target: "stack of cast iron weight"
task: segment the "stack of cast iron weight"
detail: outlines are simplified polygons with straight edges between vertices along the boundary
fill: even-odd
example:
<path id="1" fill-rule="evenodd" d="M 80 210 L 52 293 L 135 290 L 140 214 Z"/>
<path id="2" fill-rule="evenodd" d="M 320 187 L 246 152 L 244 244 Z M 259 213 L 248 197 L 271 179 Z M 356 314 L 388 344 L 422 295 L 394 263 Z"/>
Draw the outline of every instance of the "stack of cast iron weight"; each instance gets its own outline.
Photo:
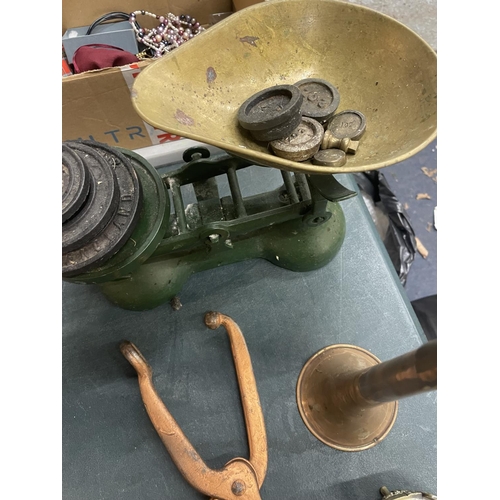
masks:
<path id="1" fill-rule="evenodd" d="M 350 110 L 335 114 L 340 102 L 340 95 L 336 87 L 326 80 L 315 78 L 309 78 L 298 81 L 293 85 L 279 85 L 265 89 L 253 95 L 244 102 L 238 111 L 238 120 L 241 127 L 249 131 L 256 141 L 267 142 L 271 151 L 278 156 L 298 162 L 312 160 L 313 164 L 339 167 L 344 165 L 347 160 L 346 153 L 355 154 L 360 139 L 366 128 L 366 119 L 360 111 Z"/>
<path id="2" fill-rule="evenodd" d="M 106 145 L 91 141 L 71 141 L 62 143 L 62 277 L 70 277 L 84 273 L 96 268 L 116 254 L 127 241 L 137 224 L 142 205 L 142 190 L 137 173 L 129 159 L 117 150 Z"/>
<path id="3" fill-rule="evenodd" d="M 261 142 L 268 142 L 288 136 L 301 122 L 301 107 L 304 100 L 299 88 L 293 85 L 278 85 L 263 90 L 253 95 L 244 102 L 241 106 L 238 113 L 238 120 L 240 124 L 244 129 L 248 130 L 255 140 Z"/>
<path id="4" fill-rule="evenodd" d="M 63 198 L 62 252 L 62 275 L 64 280 L 76 283 L 102 284 L 126 278 L 143 263 L 151 257 L 168 230 L 170 214 L 170 205 L 167 187 L 154 167 L 141 156 L 130 150 L 109 146 L 93 141 L 70 141 L 62 144 Z"/>

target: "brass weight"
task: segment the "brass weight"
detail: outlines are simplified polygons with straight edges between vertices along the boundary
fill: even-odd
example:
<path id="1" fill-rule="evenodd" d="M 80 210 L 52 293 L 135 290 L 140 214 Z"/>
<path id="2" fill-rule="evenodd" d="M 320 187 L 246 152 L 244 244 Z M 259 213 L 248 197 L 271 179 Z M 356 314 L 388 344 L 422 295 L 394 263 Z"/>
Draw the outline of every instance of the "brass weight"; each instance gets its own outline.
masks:
<path id="1" fill-rule="evenodd" d="M 338 148 L 350 154 L 355 154 L 358 148 L 359 142 L 366 129 L 366 118 L 362 112 L 355 110 L 347 110 L 333 116 L 328 123 L 320 149 Z"/>
<path id="2" fill-rule="evenodd" d="M 423 492 L 418 492 L 406 490 L 398 490 L 390 491 L 386 486 L 380 487 L 380 492 L 382 496 L 382 500 L 437 500 L 437 496 L 429 493 Z"/>
<path id="3" fill-rule="evenodd" d="M 346 154 L 343 150 L 339 149 L 324 149 L 317 152 L 314 156 L 312 162 L 317 165 L 340 167 L 346 164 L 347 159 Z"/>

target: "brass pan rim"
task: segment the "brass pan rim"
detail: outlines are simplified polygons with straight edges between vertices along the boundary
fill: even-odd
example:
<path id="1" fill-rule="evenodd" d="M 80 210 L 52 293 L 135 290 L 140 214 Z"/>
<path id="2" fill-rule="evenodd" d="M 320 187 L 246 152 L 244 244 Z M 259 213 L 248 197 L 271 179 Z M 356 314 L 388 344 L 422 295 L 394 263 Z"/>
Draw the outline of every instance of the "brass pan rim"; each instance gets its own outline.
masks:
<path id="1" fill-rule="evenodd" d="M 324 434 L 318 431 L 318 428 L 310 418 L 303 404 L 304 399 L 303 394 L 304 381 L 310 373 L 315 371 L 323 359 L 334 351 L 338 351 L 342 349 L 346 349 L 357 356 L 367 359 L 373 362 L 373 366 L 382 362 L 377 357 L 370 352 L 358 346 L 347 344 L 334 344 L 323 348 L 318 351 L 309 358 L 304 365 L 298 377 L 296 388 L 296 400 L 300 415 L 307 429 L 321 442 L 330 447 L 341 451 L 352 452 L 367 450 L 373 447 L 382 441 L 390 432 L 396 420 L 398 412 L 398 401 L 390 402 L 383 405 L 388 410 L 382 420 L 378 420 L 378 427 L 382 427 L 382 431 L 376 435 L 376 437 L 368 442 L 361 444 L 354 439 L 350 445 L 342 444 L 336 441 L 332 438 L 326 438 Z M 369 416 L 372 410 L 367 408 L 365 420 L 370 420 Z M 373 416 L 377 418 L 378 414 Z"/>

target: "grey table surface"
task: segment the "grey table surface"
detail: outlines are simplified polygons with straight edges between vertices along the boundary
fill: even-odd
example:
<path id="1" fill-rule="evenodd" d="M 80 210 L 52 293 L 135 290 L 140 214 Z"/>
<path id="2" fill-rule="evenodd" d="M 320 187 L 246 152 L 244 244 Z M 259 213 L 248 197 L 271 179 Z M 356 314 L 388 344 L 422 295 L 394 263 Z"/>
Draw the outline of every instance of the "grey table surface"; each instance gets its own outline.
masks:
<path id="1" fill-rule="evenodd" d="M 328 344 L 347 343 L 366 348 L 383 361 L 417 348 L 426 340 L 360 196 L 341 202 L 346 217 L 347 235 L 341 251 L 328 266 L 313 272 L 297 273 L 281 269 L 259 258 L 192 275 L 181 293 L 182 309 L 175 311 L 168 304 L 147 312 L 126 311 L 109 303 L 94 286 L 63 283 L 63 337 L 62 366 L 63 380 L 62 473 L 63 499 L 205 499 L 185 481 L 163 446 L 143 407 L 135 372 L 118 350 L 119 342 L 125 339 L 134 342 L 152 366 L 155 386 L 166 405 L 195 448 L 211 468 L 220 468 L 233 457 L 248 457 L 246 433 L 228 338 L 223 328 L 208 330 L 203 323 L 204 312 L 214 309 L 230 316 L 241 326 L 251 357 L 266 424 L 270 465 L 261 491 L 262 499 L 379 499 L 378 489 L 384 484 L 390 489 L 412 489 L 437 493 L 437 426 L 436 419 L 437 391 L 401 399 L 396 423 L 386 439 L 368 451 L 348 453 L 331 449 L 316 439 L 303 424 L 296 404 L 295 389 L 300 370 L 309 357 Z M 252 167 L 239 172 L 242 190 L 272 188 L 266 177 L 273 170 Z M 336 176 L 349 189 L 358 189 L 351 175 Z"/>

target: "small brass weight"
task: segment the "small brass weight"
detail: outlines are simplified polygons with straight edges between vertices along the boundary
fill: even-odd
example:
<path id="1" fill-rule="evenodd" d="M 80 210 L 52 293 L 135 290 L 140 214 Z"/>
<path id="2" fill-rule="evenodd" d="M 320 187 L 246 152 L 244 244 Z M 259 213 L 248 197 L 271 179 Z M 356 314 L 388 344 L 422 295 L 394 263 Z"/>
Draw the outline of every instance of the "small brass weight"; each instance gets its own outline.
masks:
<path id="1" fill-rule="evenodd" d="M 414 492 L 406 490 L 399 490 L 391 491 L 385 486 L 379 489 L 382 496 L 382 500 L 431 500 L 437 500 L 437 496 L 433 495 L 429 493 L 421 492 Z"/>
<path id="2" fill-rule="evenodd" d="M 399 399 L 416 394 L 437 389 L 437 339 L 424 344 L 417 349 L 388 361 L 382 362 L 368 351 L 357 346 L 342 344 L 333 345 L 320 350 L 307 361 L 299 375 L 296 392 L 298 406 L 302 418 L 306 426 L 313 435 L 330 447 L 344 451 L 360 451 L 373 447 L 387 436 L 393 426 L 396 419 Z"/>

